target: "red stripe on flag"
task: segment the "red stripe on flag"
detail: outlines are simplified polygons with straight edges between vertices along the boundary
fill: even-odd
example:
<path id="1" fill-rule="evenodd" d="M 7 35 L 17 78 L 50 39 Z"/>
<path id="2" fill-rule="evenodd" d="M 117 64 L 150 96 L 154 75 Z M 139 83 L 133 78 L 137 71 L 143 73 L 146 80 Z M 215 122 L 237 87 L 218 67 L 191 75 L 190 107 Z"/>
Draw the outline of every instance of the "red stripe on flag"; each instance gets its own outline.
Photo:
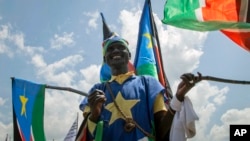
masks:
<path id="1" fill-rule="evenodd" d="M 30 139 L 30 141 L 33 141 L 33 136 L 31 134 Z"/>
<path id="2" fill-rule="evenodd" d="M 244 31 L 233 31 L 225 30 L 221 30 L 221 32 L 231 39 L 233 41 L 244 49 L 248 51 L 250 51 L 250 31 L 242 32 Z"/>
<path id="3" fill-rule="evenodd" d="M 229 21 L 234 22 L 239 21 L 239 15 L 240 5 L 241 7 L 240 1 L 230 0 L 206 0 L 206 6 L 202 8 L 202 12 L 204 21 Z"/>
<path id="4" fill-rule="evenodd" d="M 158 74 L 158 78 L 160 82 L 163 86 L 166 86 L 166 83 L 164 78 L 165 78 L 163 74 L 163 69 L 160 55 L 159 50 L 157 46 L 154 46 L 154 53 L 156 60 L 157 61 L 158 61 L 157 65 L 158 69 L 157 67 Z"/>
<path id="5" fill-rule="evenodd" d="M 20 132 L 20 136 L 22 140 L 23 141 L 25 141 L 24 135 L 23 135 L 22 131 L 18 131 Z"/>
<path id="6" fill-rule="evenodd" d="M 171 88 L 166 75 L 163 66 L 163 62 L 161 50 L 160 43 L 159 39 L 158 34 L 157 28 L 155 23 L 154 18 L 152 11 L 151 2 L 152 1 L 148 0 L 148 3 L 150 12 L 150 16 L 151 28 L 153 36 L 152 37 L 154 53 L 157 67 L 158 79 L 161 84 L 165 87 L 166 91 L 166 96 L 171 99 L 173 97 Z"/>

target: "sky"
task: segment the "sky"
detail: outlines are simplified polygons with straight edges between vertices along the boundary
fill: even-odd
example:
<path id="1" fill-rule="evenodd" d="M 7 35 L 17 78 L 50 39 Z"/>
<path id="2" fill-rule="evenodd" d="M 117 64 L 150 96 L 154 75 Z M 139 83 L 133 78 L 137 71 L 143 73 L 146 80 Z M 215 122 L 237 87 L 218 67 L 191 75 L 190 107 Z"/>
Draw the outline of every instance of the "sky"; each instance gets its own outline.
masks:
<path id="1" fill-rule="evenodd" d="M 12 0 L 0 0 L 0 119 L 0 140 L 4 140 L 7 133 L 12 141 L 13 140 L 12 107 L 11 77 L 23 79 L 41 84 L 66 87 L 70 87 L 84 92 L 88 92 L 92 85 L 99 82 L 99 72 L 102 61 L 102 44 L 103 38 L 100 11 L 104 14 L 107 23 L 112 31 L 114 31 L 124 38 L 128 40 L 133 59 L 135 52 L 139 27 L 139 21 L 144 2 L 144 0 L 125 0 L 121 1 L 113 0 L 74 0 L 76 1 L 58 0 L 28 0 L 24 1 Z M 246 51 L 238 46 L 230 40 L 219 31 L 207 32 L 200 32 L 176 28 L 162 23 L 164 6 L 165 0 L 151 0 L 155 20 L 160 40 L 165 71 L 171 86 L 173 93 L 175 93 L 182 74 L 190 72 L 196 74 L 199 72 L 204 76 L 211 76 L 229 79 L 250 81 L 249 68 L 250 53 Z M 250 85 L 233 84 L 202 80 L 187 95 L 191 100 L 199 119 L 196 123 L 196 136 L 187 140 L 191 141 L 229 141 L 229 125 L 236 124 L 250 124 Z M 75 119 L 79 114 L 79 125 L 82 120 L 82 114 L 78 106 L 81 101 L 84 97 L 74 93 L 65 91 L 46 89 L 45 101 L 44 127 L 47 141 L 54 140 L 60 141 L 63 140 Z"/>

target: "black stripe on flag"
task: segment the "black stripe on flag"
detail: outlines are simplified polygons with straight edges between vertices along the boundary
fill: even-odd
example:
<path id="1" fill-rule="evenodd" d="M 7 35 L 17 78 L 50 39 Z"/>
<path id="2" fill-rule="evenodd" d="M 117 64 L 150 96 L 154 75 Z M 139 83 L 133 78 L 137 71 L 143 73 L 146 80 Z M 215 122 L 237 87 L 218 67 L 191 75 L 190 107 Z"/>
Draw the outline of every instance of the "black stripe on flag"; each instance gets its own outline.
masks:
<path id="1" fill-rule="evenodd" d="M 14 141 L 22 141 L 22 140 L 18 126 L 17 119 L 16 115 L 14 111 L 14 105 L 13 108 L 13 122 L 14 136 L 13 134 L 14 138 Z"/>

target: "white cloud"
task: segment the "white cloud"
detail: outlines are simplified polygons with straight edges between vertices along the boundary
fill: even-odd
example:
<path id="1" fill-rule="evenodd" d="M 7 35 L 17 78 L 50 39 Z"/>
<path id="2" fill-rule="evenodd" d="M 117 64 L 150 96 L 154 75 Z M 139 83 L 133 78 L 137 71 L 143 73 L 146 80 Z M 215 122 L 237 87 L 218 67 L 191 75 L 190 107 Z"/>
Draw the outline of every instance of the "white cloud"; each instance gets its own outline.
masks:
<path id="1" fill-rule="evenodd" d="M 27 46 L 25 45 L 25 41 L 24 34 L 23 33 L 20 33 L 16 34 L 11 34 L 9 37 L 10 41 L 14 44 L 16 45 L 18 50 L 16 51 L 18 52 L 23 55 L 23 54 L 31 56 L 35 54 L 37 52 L 43 52 L 44 50 L 45 49 L 41 47 L 37 47 Z"/>
<path id="2" fill-rule="evenodd" d="M 72 33 L 62 33 L 64 34 L 62 36 L 57 35 L 59 34 L 55 34 L 53 39 L 51 39 L 51 48 L 59 50 L 63 48 L 64 47 L 69 47 L 74 45 L 75 43 L 73 39 L 73 35 L 75 35 L 71 32 Z"/>
<path id="3" fill-rule="evenodd" d="M 0 30 L 0 54 L 7 54 L 7 56 L 12 57 L 13 57 L 13 53 L 12 52 L 8 46 L 6 44 L 7 41 L 5 40 L 8 40 L 9 35 L 10 25 L 1 25 Z"/>
<path id="4" fill-rule="evenodd" d="M 121 32 L 121 36 L 129 42 L 129 47 L 132 54 L 132 60 L 133 60 L 136 49 L 137 39 L 139 28 L 139 19 L 141 15 L 141 11 L 133 11 L 122 10 L 120 13 L 119 20 L 121 20 L 122 24 Z"/>
<path id="5" fill-rule="evenodd" d="M 101 17 L 99 17 L 100 15 L 98 11 L 94 12 L 90 13 L 92 12 L 86 12 L 83 14 L 87 16 L 91 18 L 90 19 L 88 22 L 88 26 L 92 28 L 96 29 L 98 24 L 97 23 L 97 19 Z"/>
<path id="6" fill-rule="evenodd" d="M 13 126 L 12 123 L 6 124 L 2 124 L 4 123 L 0 122 L 0 130 L 1 134 L 0 135 L 0 139 L 3 140 L 5 139 L 7 134 L 9 135 L 10 138 L 11 136 L 14 137 L 10 134 L 13 130 Z"/>
<path id="7" fill-rule="evenodd" d="M 249 118 L 250 120 L 250 108 L 246 108 L 241 110 L 239 109 L 231 109 L 227 111 L 227 112 L 222 115 L 221 120 L 224 124 L 248 124 L 250 123 Z"/>
<path id="8" fill-rule="evenodd" d="M 51 64 L 49 64 L 45 66 L 46 63 L 44 63 L 45 61 L 40 57 L 38 56 L 34 58 L 37 58 L 33 60 L 33 64 L 35 61 L 39 61 L 40 63 L 40 65 L 38 65 L 39 63 L 36 64 L 38 68 L 38 73 L 39 77 L 45 79 L 47 82 L 52 83 L 59 84 L 63 86 L 72 86 L 72 82 L 74 82 L 74 77 L 75 77 L 77 73 L 74 69 L 74 68 L 77 64 L 83 60 L 82 56 L 78 55 L 73 55 L 64 58 Z"/>
<path id="9" fill-rule="evenodd" d="M 13 57 L 15 53 L 19 53 L 19 54 L 31 56 L 38 52 L 42 52 L 45 50 L 41 47 L 36 47 L 26 46 L 25 43 L 24 34 L 19 32 L 20 33 L 12 33 L 12 28 L 10 24 L 6 25 L 1 25 L 0 32 L 0 53 L 6 53 L 8 57 Z"/>
<path id="10" fill-rule="evenodd" d="M 9 25 L 1 25 L 0 38 L 0 40 L 4 40 L 4 39 L 8 38 L 9 32 L 9 27 L 10 29 Z"/>
<path id="11" fill-rule="evenodd" d="M 7 100 L 4 100 L 1 96 L 0 99 L 0 106 L 4 105 L 6 101 Z"/>
<path id="12" fill-rule="evenodd" d="M 197 108 L 198 111 L 202 106 L 207 105 L 212 103 L 216 106 L 217 106 L 221 105 L 224 101 L 226 99 L 221 99 L 219 102 L 218 98 L 223 97 L 225 96 L 228 91 L 228 87 L 223 87 L 225 88 L 220 89 L 216 86 L 211 85 L 211 84 L 206 81 L 201 81 L 200 83 L 196 84 L 196 85 L 192 90 L 189 95 L 195 104 Z"/>
<path id="13" fill-rule="evenodd" d="M 71 92 L 66 92 L 55 90 L 49 90 L 49 88 L 46 92 L 45 108 L 44 123 L 45 134 L 48 140 L 56 139 L 57 140 L 63 140 L 63 139 L 66 135 L 77 115 L 77 111 L 79 111 L 78 107 L 79 105 L 79 95 L 76 94 Z M 82 117 L 81 113 L 79 113 L 79 121 L 81 121 Z"/>
<path id="14" fill-rule="evenodd" d="M 167 30 L 159 30 L 159 35 L 161 43 L 163 58 L 165 69 L 170 77 L 171 82 L 174 78 L 178 78 L 181 74 L 188 72 L 192 72 L 195 70 L 194 69 L 198 68 L 200 57 L 201 57 L 203 53 L 202 49 L 204 41 L 207 37 L 206 33 L 197 32 L 193 31 L 183 30 L 169 26 L 167 26 Z M 196 43 L 188 41 L 192 39 Z"/>
<path id="15" fill-rule="evenodd" d="M 31 62 L 33 64 L 35 64 L 33 65 L 39 68 L 46 67 L 47 64 L 44 62 L 43 56 L 39 54 L 36 54 L 32 57 Z"/>
<path id="16" fill-rule="evenodd" d="M 95 65 L 91 65 L 88 67 L 80 70 L 82 78 L 79 82 L 78 87 L 82 89 L 80 90 L 86 91 L 84 92 L 88 92 L 89 90 L 93 85 L 94 84 L 98 82 L 100 82 L 99 76 L 101 75 L 99 75 L 100 67 L 102 66 L 98 65 L 100 66 Z"/>
<path id="17" fill-rule="evenodd" d="M 249 122 L 250 116 L 250 108 L 247 108 L 243 109 L 230 109 L 223 114 L 221 118 L 222 125 L 214 125 L 211 130 L 210 133 L 210 140 L 221 141 L 228 141 L 229 139 L 229 129 L 230 125 L 239 124 L 250 124 L 250 120 Z"/>
<path id="18" fill-rule="evenodd" d="M 89 67 L 85 69 L 81 69 L 80 71 L 82 75 L 83 75 L 85 80 L 89 82 L 94 83 L 99 81 L 99 74 L 100 66 L 94 65 L 90 65 Z"/>
<path id="19" fill-rule="evenodd" d="M 13 57 L 13 54 L 5 44 L 2 44 L 0 41 L 0 54 L 7 54 L 7 56 L 12 57 Z"/>

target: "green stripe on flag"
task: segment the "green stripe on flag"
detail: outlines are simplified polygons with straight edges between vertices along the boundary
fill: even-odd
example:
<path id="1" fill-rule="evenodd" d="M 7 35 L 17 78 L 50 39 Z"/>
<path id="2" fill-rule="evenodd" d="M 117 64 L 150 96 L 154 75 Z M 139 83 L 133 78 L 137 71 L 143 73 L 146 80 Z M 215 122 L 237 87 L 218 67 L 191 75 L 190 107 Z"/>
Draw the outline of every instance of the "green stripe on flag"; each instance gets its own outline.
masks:
<path id="1" fill-rule="evenodd" d="M 144 65 L 139 65 L 141 66 L 137 67 L 136 72 L 136 74 L 141 75 L 150 75 L 156 78 L 157 80 L 158 78 L 158 76 L 156 66 L 153 64 L 142 64 Z"/>
<path id="2" fill-rule="evenodd" d="M 35 100 L 32 116 L 32 128 L 34 139 L 36 141 L 43 141 L 47 140 L 45 139 L 44 126 L 43 128 L 44 122 L 44 107 L 45 91 L 45 85 L 41 85 L 41 86 L 40 90 L 39 90 Z"/>
<path id="3" fill-rule="evenodd" d="M 177 19 L 174 17 L 178 17 L 180 18 L 184 16 L 184 13 L 186 18 L 196 20 L 196 18 L 195 14 L 192 12 L 196 9 L 200 7 L 199 0 L 192 0 L 194 1 L 186 0 L 167 0 L 165 5 L 164 12 L 164 17 L 163 21 L 164 23 L 168 23 L 169 19 L 173 19 L 171 18 Z M 187 15 L 185 14 L 186 12 L 187 14 Z M 176 16 L 177 15 L 179 16 Z"/>

